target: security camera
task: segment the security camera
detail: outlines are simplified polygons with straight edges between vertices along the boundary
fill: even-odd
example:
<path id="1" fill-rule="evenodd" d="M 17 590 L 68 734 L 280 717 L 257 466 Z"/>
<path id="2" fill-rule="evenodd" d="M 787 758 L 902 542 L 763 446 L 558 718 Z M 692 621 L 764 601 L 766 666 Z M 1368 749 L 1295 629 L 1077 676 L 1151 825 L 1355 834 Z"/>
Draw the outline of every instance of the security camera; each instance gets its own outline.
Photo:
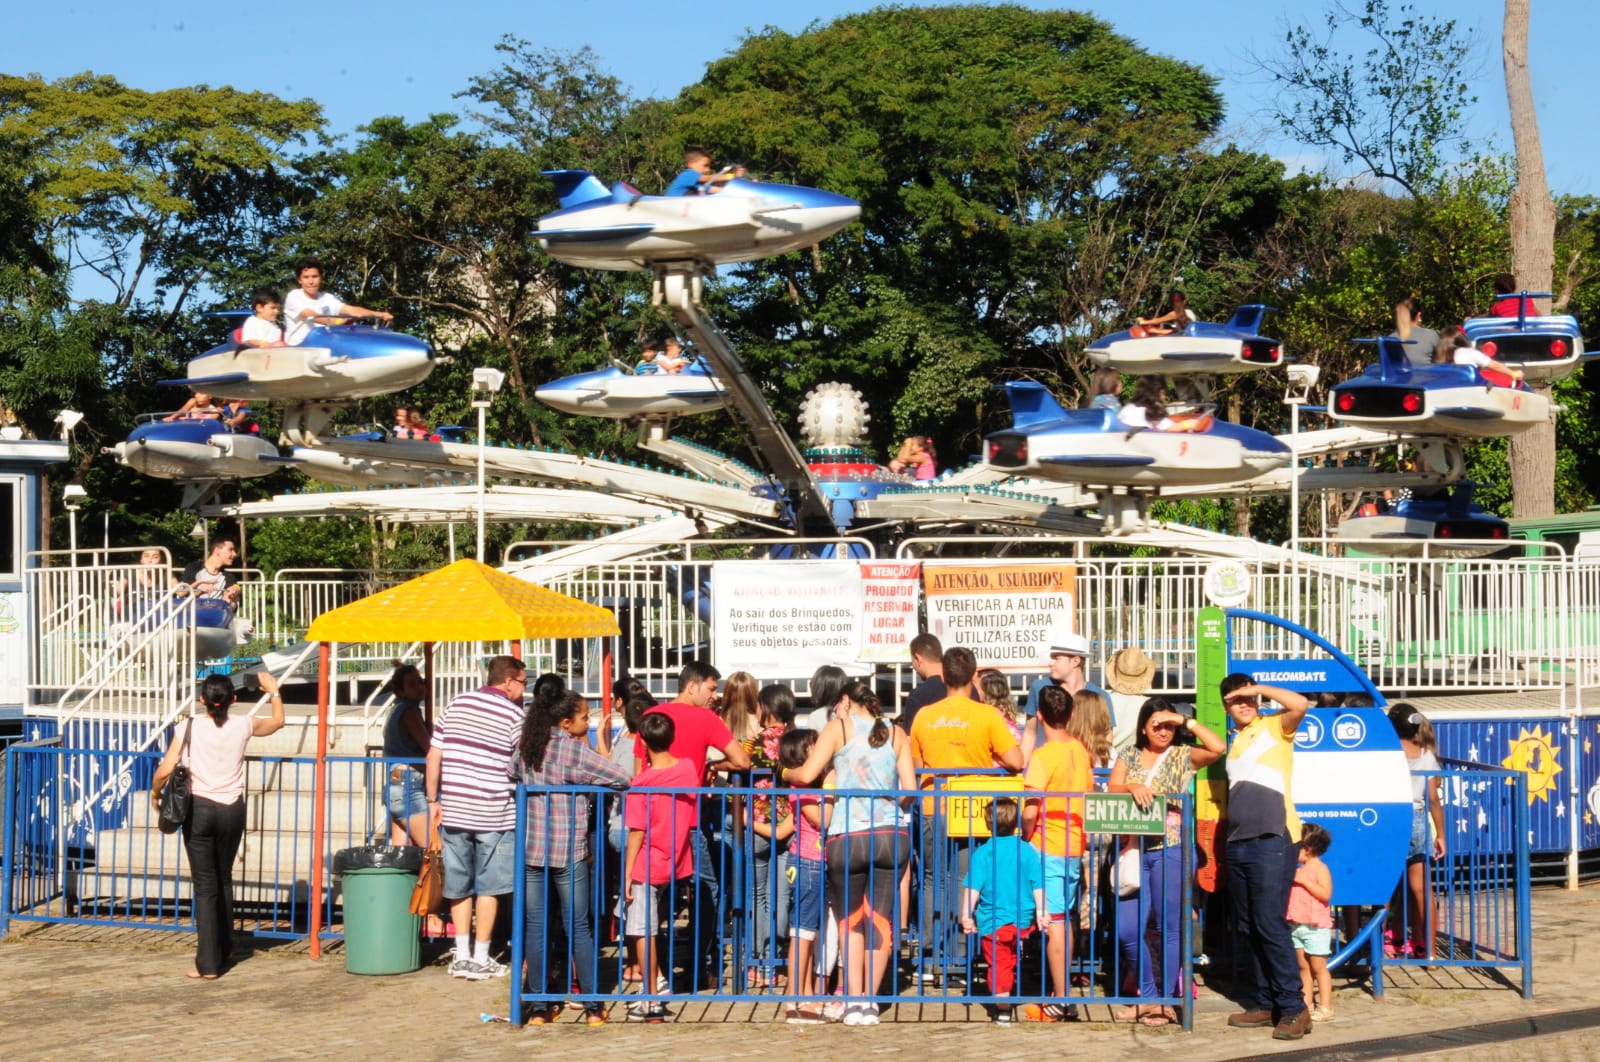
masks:
<path id="1" fill-rule="evenodd" d="M 1290 383 L 1300 388 L 1309 389 L 1315 385 L 1320 375 L 1320 366 L 1305 364 L 1294 364 L 1286 367 L 1286 372 Z"/>
<path id="2" fill-rule="evenodd" d="M 505 373 L 499 369 L 481 367 L 473 370 L 472 377 L 472 391 L 476 394 L 492 394 L 498 392 L 503 385 L 505 378 Z"/>
<path id="3" fill-rule="evenodd" d="M 1307 364 L 1286 365 L 1287 383 L 1283 400 L 1287 404 L 1304 404 L 1320 376 L 1320 366 Z"/>

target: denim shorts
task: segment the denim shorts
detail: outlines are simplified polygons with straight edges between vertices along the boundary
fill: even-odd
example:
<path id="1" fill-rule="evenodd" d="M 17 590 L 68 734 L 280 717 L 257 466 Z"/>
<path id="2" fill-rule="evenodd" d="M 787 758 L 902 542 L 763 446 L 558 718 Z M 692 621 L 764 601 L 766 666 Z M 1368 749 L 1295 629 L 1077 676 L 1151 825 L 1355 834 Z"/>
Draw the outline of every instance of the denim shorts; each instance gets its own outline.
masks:
<path id="1" fill-rule="evenodd" d="M 824 924 L 826 865 L 823 860 L 802 859 L 791 855 L 787 868 L 793 870 L 792 909 L 789 923 L 791 936 L 809 940 L 817 937 Z"/>
<path id="2" fill-rule="evenodd" d="M 406 766 L 391 767 L 385 786 L 385 805 L 389 814 L 395 821 L 404 822 L 415 816 L 426 814 L 428 809 L 424 788 L 424 777 L 422 771 Z"/>
<path id="3" fill-rule="evenodd" d="M 1414 809 L 1410 840 L 1407 857 L 1407 862 L 1425 861 L 1428 857 L 1430 848 L 1429 837 L 1429 819 L 1427 811 Z"/>
<path id="4" fill-rule="evenodd" d="M 1317 927 L 1299 923 L 1291 923 L 1291 938 L 1295 947 L 1309 956 L 1327 956 L 1331 954 L 1332 930 L 1326 927 Z"/>
<path id="5" fill-rule="evenodd" d="M 441 826 L 440 832 L 444 870 L 444 894 L 446 898 L 455 899 L 476 896 L 495 896 L 513 892 L 515 873 L 521 862 L 516 851 L 514 831 L 470 831 Z"/>
<path id="6" fill-rule="evenodd" d="M 1082 858 L 1077 856 L 1065 857 L 1045 855 L 1043 859 L 1044 891 L 1047 911 L 1052 917 L 1064 916 L 1075 908 L 1082 874 Z"/>

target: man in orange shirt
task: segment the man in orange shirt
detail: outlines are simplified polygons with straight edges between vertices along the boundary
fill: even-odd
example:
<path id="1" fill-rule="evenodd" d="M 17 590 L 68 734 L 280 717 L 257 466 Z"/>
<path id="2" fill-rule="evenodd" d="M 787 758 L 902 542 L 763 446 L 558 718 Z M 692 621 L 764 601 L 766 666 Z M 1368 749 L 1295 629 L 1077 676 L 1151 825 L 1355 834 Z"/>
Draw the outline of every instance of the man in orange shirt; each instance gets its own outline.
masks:
<path id="1" fill-rule="evenodd" d="M 1071 944 L 1070 913 L 1075 909 L 1081 876 L 1084 841 L 1082 798 L 1026 796 L 1021 835 L 1040 849 L 1044 865 L 1045 903 L 1051 920 L 1046 934 L 1046 956 L 1055 995 L 1065 999 L 1070 993 L 1069 969 Z M 1072 699 L 1061 687 L 1049 686 L 1040 691 L 1037 715 L 1046 741 L 1034 749 L 1023 782 L 1027 793 L 1086 793 L 1093 785 L 1091 758 L 1083 744 L 1065 732 L 1072 710 Z M 1076 1017 L 1074 1005 L 1047 1004 L 1039 1010 L 1042 1020 L 1070 1020 Z"/>
<path id="2" fill-rule="evenodd" d="M 911 726 L 911 753 L 916 769 L 940 772 L 923 777 L 923 788 L 933 788 L 938 780 L 967 771 L 992 768 L 997 761 L 1014 774 L 1022 768 L 1022 753 L 999 711 L 968 696 L 976 669 L 975 654 L 963 647 L 951 647 L 942 656 L 943 677 L 950 695 L 919 710 Z M 967 939 L 960 929 L 961 884 L 967 873 L 972 839 L 948 836 L 942 800 L 929 797 L 922 801 L 922 842 L 923 884 L 919 903 L 922 946 L 926 958 L 940 965 L 953 961 L 964 969 L 967 959 Z M 923 973 L 924 980 L 936 980 L 935 967 L 931 966 Z"/>

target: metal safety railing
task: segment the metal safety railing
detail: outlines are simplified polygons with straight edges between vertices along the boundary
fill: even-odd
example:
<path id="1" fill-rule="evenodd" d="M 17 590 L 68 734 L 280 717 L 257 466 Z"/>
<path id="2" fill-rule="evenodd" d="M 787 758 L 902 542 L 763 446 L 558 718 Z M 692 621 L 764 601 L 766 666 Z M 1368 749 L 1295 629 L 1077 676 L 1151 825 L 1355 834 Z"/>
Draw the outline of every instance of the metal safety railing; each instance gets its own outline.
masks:
<path id="1" fill-rule="evenodd" d="M 1114 1003 L 1192 1008 L 1193 801 L 1182 797 L 1180 843 L 1141 851 L 1140 889 L 1122 897 L 1126 820 L 1108 819 L 1103 794 L 1020 792 L 1012 778 L 937 778 L 936 788 L 899 791 L 820 790 L 758 784 L 624 792 L 592 787 L 518 788 L 511 950 L 514 970 L 527 963 L 528 979 L 512 984 L 513 1017 L 566 998 L 593 1004 L 672 1002 L 684 996 L 784 1005 L 948 1003 L 1037 1008 Z M 158 832 L 148 788 L 160 755 L 69 749 L 53 741 L 15 743 L 5 750 L 3 868 L 0 878 L 0 934 L 11 920 L 192 930 L 191 892 L 182 837 Z M 1380 932 L 1346 946 L 1368 956 L 1378 994 L 1386 966 L 1446 966 L 1512 971 L 1525 995 L 1533 991 L 1525 780 L 1519 772 L 1451 765 L 1439 773 L 1445 796 L 1445 854 L 1429 862 L 1420 916 L 1404 911 L 1405 869 L 1396 866 L 1397 902 L 1391 913 L 1400 939 L 1431 941 L 1431 949 L 1386 956 Z M 323 803 L 314 799 L 316 762 L 308 757 L 247 758 L 246 828 L 233 879 L 237 928 L 267 937 L 304 938 L 311 932 L 312 867 L 342 848 L 384 842 L 392 828 L 383 788 L 394 763 L 379 757 L 328 757 Z M 995 801 L 1018 801 L 1024 822 L 1035 798 L 1046 816 L 1084 816 L 1083 847 L 1045 832 L 1045 855 L 1064 844 L 1060 863 L 1040 867 L 1048 918 L 1043 931 L 966 925 L 968 883 L 978 879 Z M 640 823 L 645 887 L 655 887 L 630 934 L 623 873 L 630 826 Z M 630 977 L 630 953 L 645 936 L 653 940 L 663 981 L 643 993 Z M 333 877 L 323 872 L 320 940 L 342 937 L 342 902 Z M 842 829 L 873 806 L 853 799 L 886 801 L 895 810 L 880 832 Z M 846 821 L 800 831 L 792 821 L 826 800 Z M 313 826 L 322 816 L 326 829 L 323 851 L 315 851 Z M 536 806 L 545 828 L 530 834 L 527 820 Z M 847 972 L 837 995 L 827 977 L 840 967 Z M 1029 888 L 1012 905 L 1030 915 Z M 850 965 L 868 954 L 882 966 Z M 1076 865 L 1076 896 L 1066 897 Z"/>
<path id="2" fill-rule="evenodd" d="M 1440 782 L 1444 828 L 1436 833 L 1430 820 L 1413 829 L 1413 843 L 1422 850 L 1410 853 L 1385 919 L 1389 931 L 1372 942 L 1371 957 L 1378 975 L 1374 977 L 1374 993 L 1382 995 L 1382 966 L 1479 968 L 1513 972 L 1524 996 L 1532 996 L 1533 984 L 1530 896 L 1528 785 L 1523 772 L 1447 760 L 1443 770 L 1420 772 L 1414 777 Z"/>
<path id="3" fill-rule="evenodd" d="M 1055 1020 L 1070 1006 L 1105 1004 L 1183 1007 L 1185 1027 L 1193 1020 L 1183 994 L 1191 984 L 1192 942 L 1188 932 L 1193 864 L 1188 843 L 1146 851 L 1147 886 L 1119 899 L 1118 837 L 1066 829 L 1067 808 L 1097 797 L 1092 793 L 1030 792 L 981 775 L 914 790 L 819 790 L 745 786 L 617 791 L 581 786 L 518 788 L 517 852 L 526 854 L 513 891 L 512 971 L 527 969 L 526 982 L 512 984 L 512 1022 L 568 999 L 596 1008 L 628 1003 L 633 1017 L 684 998 L 781 1004 L 790 1012 L 901 1004 L 971 1004 L 1014 1010 L 1018 1019 Z M 1010 801 L 1026 824 L 1028 807 L 1046 807 L 1043 854 L 1017 838 L 995 842 L 994 801 Z M 780 842 L 782 820 L 820 809 L 826 799 L 834 816 L 822 836 L 796 832 Z M 1184 840 L 1193 837 L 1192 803 L 1177 799 Z"/>

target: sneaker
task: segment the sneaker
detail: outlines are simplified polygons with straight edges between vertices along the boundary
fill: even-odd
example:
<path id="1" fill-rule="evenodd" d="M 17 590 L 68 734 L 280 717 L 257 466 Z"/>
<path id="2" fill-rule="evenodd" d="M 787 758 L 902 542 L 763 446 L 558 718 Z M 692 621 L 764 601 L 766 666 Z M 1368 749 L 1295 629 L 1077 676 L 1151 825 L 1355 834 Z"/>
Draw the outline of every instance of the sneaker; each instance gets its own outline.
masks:
<path id="1" fill-rule="evenodd" d="M 483 972 L 483 978 L 498 978 L 508 976 L 510 966 L 500 963 L 490 956 L 480 962 L 474 961 L 475 965 Z"/>
<path id="2" fill-rule="evenodd" d="M 590 1027 L 597 1027 L 604 1026 L 609 1018 L 606 1009 L 602 1006 L 589 1005 L 585 1007 L 584 1022 Z"/>
<path id="3" fill-rule="evenodd" d="M 632 1004 L 627 1011 L 627 1017 L 629 1021 L 638 1021 L 648 1023 L 661 1023 L 671 1015 L 663 1003 L 641 1003 Z"/>
<path id="4" fill-rule="evenodd" d="M 852 1006 L 846 1010 L 842 1017 L 842 1024 L 848 1026 L 864 1026 L 870 1024 L 876 1024 L 876 1016 L 873 1014 L 873 1020 L 869 1022 L 867 1013 L 862 1009 Z"/>
<path id="5" fill-rule="evenodd" d="M 666 975 L 658 975 L 656 983 L 656 995 L 671 995 L 671 981 Z"/>
<path id="6" fill-rule="evenodd" d="M 552 1024 L 558 1022 L 562 1013 L 561 1004 L 536 1004 L 528 1015 L 527 1024 L 532 1025 Z"/>
<path id="7" fill-rule="evenodd" d="M 830 1001 L 823 1005 L 822 1011 L 825 1021 L 835 1023 L 840 1022 L 846 1015 L 846 1005 L 841 1001 Z"/>
<path id="8" fill-rule="evenodd" d="M 1011 1006 L 997 1006 L 992 1018 L 994 1024 L 1007 1025 L 1013 1024 L 1013 1014 Z"/>
<path id="9" fill-rule="evenodd" d="M 471 959 L 454 959 L 448 969 L 449 975 L 454 978 L 475 981 L 488 980 L 492 975 L 489 971 Z"/>
<path id="10" fill-rule="evenodd" d="M 1314 1022 L 1325 1022 L 1333 1019 L 1333 1014 L 1330 1008 L 1323 1006 L 1319 1006 L 1311 1011 L 1311 1020 Z"/>
<path id="11" fill-rule="evenodd" d="M 1252 1028 L 1269 1026 L 1273 1024 L 1272 1012 L 1265 1010 L 1249 1010 L 1232 1014 L 1226 1019 L 1229 1026 L 1237 1028 Z"/>
<path id="12" fill-rule="evenodd" d="M 1311 1030 L 1311 1015 L 1309 1010 L 1303 1008 L 1291 1015 L 1286 1015 L 1280 1019 L 1275 1028 L 1273 1034 L 1274 1039 L 1285 1040 L 1297 1040 L 1305 1036 Z"/>

